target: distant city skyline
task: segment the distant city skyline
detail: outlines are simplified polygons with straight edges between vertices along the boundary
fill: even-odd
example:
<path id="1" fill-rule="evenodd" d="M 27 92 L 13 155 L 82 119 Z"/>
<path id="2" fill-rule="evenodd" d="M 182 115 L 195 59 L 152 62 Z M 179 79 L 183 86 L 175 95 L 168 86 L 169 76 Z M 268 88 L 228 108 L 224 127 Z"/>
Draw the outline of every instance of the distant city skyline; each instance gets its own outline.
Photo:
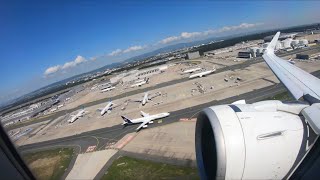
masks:
<path id="1" fill-rule="evenodd" d="M 320 22 L 320 14 L 317 10 L 320 2 L 310 1 L 279 2 L 271 1 L 262 2 L 258 1 L 246 2 L 182 2 L 106 2 L 102 4 L 89 1 L 82 1 L 78 3 L 69 2 L 15 1 L 0 2 L 0 35 L 1 77 L 0 102 L 25 94 L 44 86 L 72 76 L 93 70 L 97 68 L 157 49 L 169 45 L 201 39 L 244 32 L 314 23 Z"/>

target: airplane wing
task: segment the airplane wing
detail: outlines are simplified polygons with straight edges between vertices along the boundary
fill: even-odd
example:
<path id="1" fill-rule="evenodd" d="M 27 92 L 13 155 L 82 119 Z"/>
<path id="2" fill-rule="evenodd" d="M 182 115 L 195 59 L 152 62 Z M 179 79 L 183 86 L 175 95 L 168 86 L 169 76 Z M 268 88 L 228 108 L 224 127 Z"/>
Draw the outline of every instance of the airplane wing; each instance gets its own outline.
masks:
<path id="1" fill-rule="evenodd" d="M 148 124 L 151 120 L 148 120 L 144 121 L 137 129 L 136 127 L 136 131 L 139 131 L 144 125 Z"/>
<path id="2" fill-rule="evenodd" d="M 134 102 L 142 102 L 142 100 L 140 99 L 132 99 L 129 101 Z"/>
<path id="3" fill-rule="evenodd" d="M 118 104 L 115 104 L 111 107 L 114 108 L 116 108 L 122 105 Z"/>
<path id="4" fill-rule="evenodd" d="M 320 101 L 320 80 L 314 76 L 290 63 L 278 57 L 274 54 L 274 50 L 278 39 L 281 32 L 277 32 L 277 33 L 272 40 L 264 53 L 263 58 L 267 64 L 277 77 L 285 86 L 294 97 L 297 100 L 306 95 L 312 96 L 314 98 Z"/>
<path id="5" fill-rule="evenodd" d="M 161 92 L 157 93 L 152 94 L 154 95 L 148 97 L 149 101 L 150 100 L 161 95 Z"/>
<path id="6" fill-rule="evenodd" d="M 142 111 L 140 111 L 143 117 L 151 116 L 149 114 Z"/>

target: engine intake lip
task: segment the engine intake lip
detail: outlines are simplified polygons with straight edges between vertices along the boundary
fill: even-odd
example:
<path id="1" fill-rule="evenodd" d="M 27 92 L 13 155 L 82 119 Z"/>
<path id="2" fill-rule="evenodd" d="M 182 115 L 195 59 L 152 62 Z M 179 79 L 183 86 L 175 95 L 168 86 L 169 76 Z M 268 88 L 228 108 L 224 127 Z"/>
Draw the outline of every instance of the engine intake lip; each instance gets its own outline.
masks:
<path id="1" fill-rule="evenodd" d="M 222 131 L 220 123 L 214 111 L 209 108 L 207 108 L 200 112 L 197 118 L 195 137 L 196 155 L 197 163 L 201 178 L 202 179 L 225 179 L 226 173 L 226 154 L 224 137 Z"/>

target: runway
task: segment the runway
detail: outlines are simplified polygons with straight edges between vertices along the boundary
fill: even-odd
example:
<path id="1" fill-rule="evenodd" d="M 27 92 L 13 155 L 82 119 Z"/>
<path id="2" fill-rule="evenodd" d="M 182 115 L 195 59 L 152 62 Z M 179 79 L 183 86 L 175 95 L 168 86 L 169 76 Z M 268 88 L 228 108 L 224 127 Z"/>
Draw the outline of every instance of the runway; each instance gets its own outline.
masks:
<path id="1" fill-rule="evenodd" d="M 114 100 L 123 98 L 129 96 L 154 90 L 179 83 L 185 82 L 190 80 L 189 77 L 178 79 L 167 82 L 161 83 L 157 85 L 154 86 L 141 89 L 137 89 L 126 93 L 110 97 L 107 97 L 96 101 L 83 104 L 75 108 L 59 111 L 55 113 L 44 118 L 40 118 L 36 120 L 29 122 L 24 123 L 19 125 L 18 123 L 17 125 L 10 127 L 6 129 L 9 130 L 29 125 L 35 123 L 48 120 L 53 120 L 63 115 L 71 113 L 81 108 L 84 108 L 96 105 L 107 102 L 111 99 Z M 253 60 L 248 60 L 240 64 L 233 65 L 225 67 L 219 69 L 214 73 L 218 73 L 223 72 L 229 70 L 243 69 L 250 66 L 250 65 L 262 62 L 262 57 L 259 57 Z M 320 46 L 316 46 L 311 48 L 294 50 L 289 52 L 278 54 L 279 57 L 287 56 L 290 55 L 303 52 L 304 53 L 311 54 L 320 51 Z M 209 75 L 207 76 L 209 77 L 213 75 L 213 74 Z"/>

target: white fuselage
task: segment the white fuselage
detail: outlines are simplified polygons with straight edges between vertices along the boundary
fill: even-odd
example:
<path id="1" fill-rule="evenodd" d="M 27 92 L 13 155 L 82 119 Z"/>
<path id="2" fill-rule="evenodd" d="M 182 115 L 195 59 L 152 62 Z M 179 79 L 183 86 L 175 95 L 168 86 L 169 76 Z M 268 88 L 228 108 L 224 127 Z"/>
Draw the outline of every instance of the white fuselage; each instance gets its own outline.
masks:
<path id="1" fill-rule="evenodd" d="M 197 67 L 199 68 L 187 69 L 189 70 L 184 70 L 183 73 L 193 73 L 193 72 L 201 70 L 203 68 Z"/>
<path id="2" fill-rule="evenodd" d="M 116 88 L 114 87 L 111 87 L 101 90 L 101 92 L 105 92 L 110 91 Z"/>
<path id="3" fill-rule="evenodd" d="M 148 98 L 148 92 L 146 93 L 145 94 L 141 102 L 143 106 L 144 105 L 148 102 L 149 99 Z"/>
<path id="4" fill-rule="evenodd" d="M 191 78 L 202 77 L 212 73 L 216 70 L 214 69 L 212 70 L 210 70 L 202 72 L 195 74 L 190 75 L 189 78 Z"/>
<path id="5" fill-rule="evenodd" d="M 83 115 L 85 111 L 84 110 L 80 110 L 77 114 L 71 117 L 72 118 L 68 120 L 69 123 L 73 123 L 75 121 L 80 117 L 83 116 Z"/>
<path id="6" fill-rule="evenodd" d="M 114 103 L 110 102 L 101 110 L 101 116 L 102 116 L 107 112 L 112 109 L 113 104 Z"/>
<path id="7" fill-rule="evenodd" d="M 169 116 L 171 114 L 166 112 L 165 113 L 161 113 L 153 115 L 148 116 L 135 119 L 134 119 L 130 121 L 134 124 L 138 123 L 142 123 L 146 121 L 148 121 L 152 122 L 154 120 L 164 118 Z"/>
<path id="8" fill-rule="evenodd" d="M 147 83 L 148 82 L 144 80 L 144 81 L 131 85 L 132 89 L 134 87 L 138 87 Z"/>

